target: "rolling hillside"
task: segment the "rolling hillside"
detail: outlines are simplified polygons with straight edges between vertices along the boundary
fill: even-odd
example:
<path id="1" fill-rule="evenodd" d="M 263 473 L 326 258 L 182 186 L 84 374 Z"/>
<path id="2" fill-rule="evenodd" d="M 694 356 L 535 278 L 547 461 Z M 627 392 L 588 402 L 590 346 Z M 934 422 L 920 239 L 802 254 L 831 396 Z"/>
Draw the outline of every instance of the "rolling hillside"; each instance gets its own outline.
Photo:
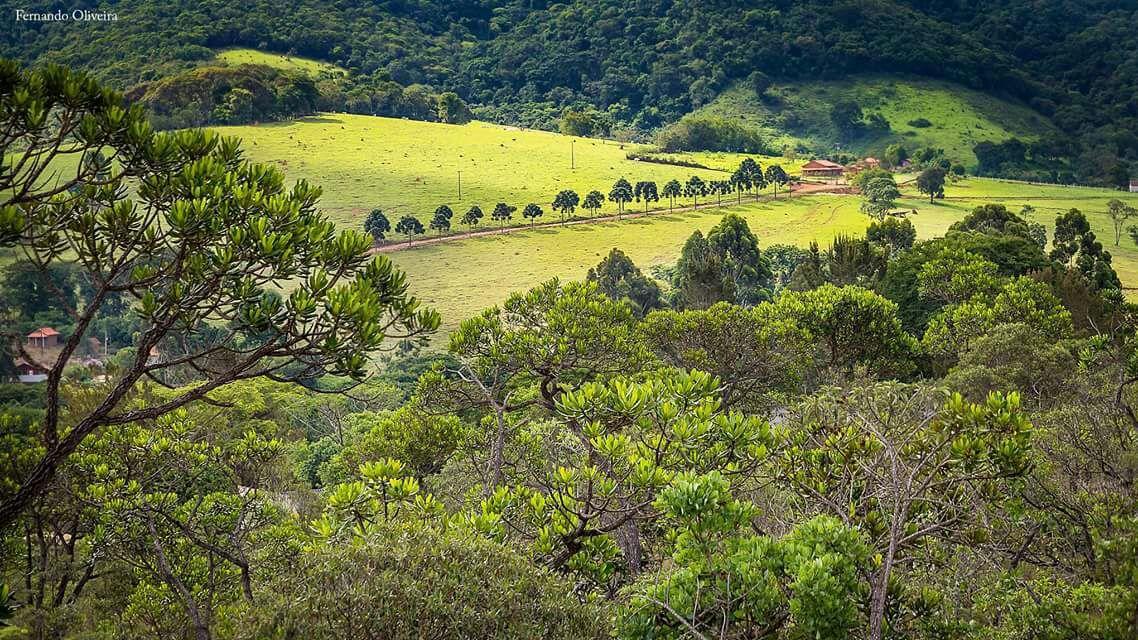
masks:
<path id="1" fill-rule="evenodd" d="M 775 149 L 787 146 L 818 152 L 837 148 L 859 155 L 880 155 L 890 144 L 901 143 L 911 150 L 929 146 L 943 149 L 947 157 L 971 167 L 977 162 L 971 148 L 980 141 L 1001 142 L 1013 137 L 1028 142 L 1059 133 L 1048 119 L 1024 105 L 946 82 L 906 76 L 871 75 L 836 81 L 816 81 L 775 84 L 761 97 L 745 82 L 724 91 L 712 102 L 693 113 L 690 117 L 713 116 L 731 120 L 762 132 Z M 879 114 L 889 123 L 889 131 L 870 130 L 851 139 L 842 135 L 830 119 L 832 105 L 853 101 L 868 115 Z"/>
<path id="2" fill-rule="evenodd" d="M 456 125 L 343 114 L 325 114 L 292 122 L 217 128 L 220 133 L 242 137 L 247 158 L 280 166 L 291 179 L 305 178 L 324 189 L 323 204 L 337 222 L 358 229 L 366 212 L 378 206 L 390 216 L 415 215 L 426 223 L 437 206 L 446 204 L 460 214 L 476 203 L 488 214 L 496 202 L 506 202 L 519 208 L 513 222 L 521 225 L 520 210 L 528 202 L 539 203 L 545 210 L 544 222 L 557 217 L 549 205 L 559 190 L 572 189 L 583 195 L 594 188 L 607 195 L 616 179 L 657 181 L 659 187 L 672 178 L 684 181 L 694 174 L 706 180 L 727 178 L 726 172 L 628 160 L 625 155 L 644 148 L 607 140 L 574 137 L 479 122 Z M 741 156 L 723 154 L 696 155 L 685 158 L 723 170 L 737 166 Z M 760 163 L 781 162 L 792 171 L 794 164 L 783 160 L 758 157 Z M 652 208 L 667 208 L 667 201 L 653 203 Z M 632 202 L 628 209 L 643 209 L 643 204 Z M 613 213 L 614 207 L 607 202 L 602 211 Z M 458 195 L 460 171 L 463 195 Z"/>

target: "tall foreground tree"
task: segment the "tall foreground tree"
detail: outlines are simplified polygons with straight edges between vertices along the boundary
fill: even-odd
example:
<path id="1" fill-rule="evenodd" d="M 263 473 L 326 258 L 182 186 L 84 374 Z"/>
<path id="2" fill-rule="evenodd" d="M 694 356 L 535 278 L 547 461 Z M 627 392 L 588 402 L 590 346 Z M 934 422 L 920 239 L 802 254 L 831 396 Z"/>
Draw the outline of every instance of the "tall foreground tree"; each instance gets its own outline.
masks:
<path id="1" fill-rule="evenodd" d="M 102 427 L 158 418 L 237 380 L 261 377 L 296 381 L 328 374 L 363 377 L 367 352 L 378 349 L 388 337 L 416 337 L 436 329 L 440 318 L 407 294 L 406 277 L 383 256 L 368 260 L 371 239 L 356 231 L 339 232 L 316 208 L 320 190 L 302 181 L 288 189 L 279 170 L 244 161 L 237 141 L 201 131 L 153 134 L 141 110 L 126 107 L 122 97 L 84 76 L 53 66 L 25 73 L 12 63 L 0 61 L 0 149 L 22 149 L 0 175 L 0 235 L 9 244 L 16 244 L 23 260 L 45 270 L 64 263 L 82 271 L 93 286 L 80 307 L 66 308 L 75 329 L 50 361 L 37 363 L 45 370 L 43 431 L 29 471 L 0 493 L 0 528 L 7 527 L 54 478 L 60 464 L 90 435 Z M 128 299 L 140 322 L 132 354 L 101 388 L 94 409 L 63 421 L 62 373 L 90 333 L 92 322 L 108 300 L 120 296 Z M 176 368 L 192 371 L 194 381 L 163 401 L 136 394 L 139 385 Z M 276 284 L 287 279 L 297 285 L 286 297 L 276 293 Z M 58 169 L 64 157 L 77 158 L 74 169 Z M 16 345 L 19 337 L 7 332 L 1 339 Z M 134 198 L 127 198 L 127 179 L 132 179 Z M 34 363 L 39 355 L 21 354 Z"/>

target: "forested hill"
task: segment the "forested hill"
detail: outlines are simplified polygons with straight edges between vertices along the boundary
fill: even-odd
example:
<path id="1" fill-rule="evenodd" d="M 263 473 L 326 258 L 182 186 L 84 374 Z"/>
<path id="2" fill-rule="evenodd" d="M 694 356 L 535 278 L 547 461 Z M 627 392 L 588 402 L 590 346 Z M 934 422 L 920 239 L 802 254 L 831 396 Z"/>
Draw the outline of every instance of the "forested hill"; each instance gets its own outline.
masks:
<path id="1" fill-rule="evenodd" d="M 221 47 L 242 46 L 312 57 L 345 66 L 358 78 L 451 90 L 495 119 L 524 123 L 574 104 L 588 104 L 606 112 L 618 123 L 647 132 L 709 102 L 722 90 L 757 71 L 782 79 L 836 78 L 855 72 L 906 72 L 942 78 L 1025 102 L 1050 119 L 1069 137 L 1048 142 L 1050 153 L 1092 161 L 1100 174 L 1121 174 L 1138 153 L 1138 2 L 1095 0 L 885 0 L 732 2 L 724 0 L 572 0 L 563 4 L 533 0 L 413 0 L 378 2 L 355 0 L 135 1 L 84 3 L 117 13 L 116 23 L 8 23 L 0 53 L 26 61 L 53 60 L 88 69 L 123 88 L 200 64 Z M 0 3 L 9 17 L 22 3 L 5 0 Z M 54 2 L 36 9 L 74 8 L 74 3 Z"/>

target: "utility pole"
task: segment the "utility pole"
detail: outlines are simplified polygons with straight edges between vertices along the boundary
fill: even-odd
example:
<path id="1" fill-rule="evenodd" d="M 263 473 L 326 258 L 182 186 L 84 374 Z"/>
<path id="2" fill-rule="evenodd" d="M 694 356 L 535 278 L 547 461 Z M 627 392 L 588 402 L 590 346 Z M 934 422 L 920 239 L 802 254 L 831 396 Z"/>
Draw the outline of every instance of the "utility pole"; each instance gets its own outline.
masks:
<path id="1" fill-rule="evenodd" d="M 460 202 L 462 198 L 461 185 L 461 170 L 458 170 L 458 199 Z"/>
<path id="2" fill-rule="evenodd" d="M 575 169 L 575 140 L 571 140 L 571 169 Z"/>

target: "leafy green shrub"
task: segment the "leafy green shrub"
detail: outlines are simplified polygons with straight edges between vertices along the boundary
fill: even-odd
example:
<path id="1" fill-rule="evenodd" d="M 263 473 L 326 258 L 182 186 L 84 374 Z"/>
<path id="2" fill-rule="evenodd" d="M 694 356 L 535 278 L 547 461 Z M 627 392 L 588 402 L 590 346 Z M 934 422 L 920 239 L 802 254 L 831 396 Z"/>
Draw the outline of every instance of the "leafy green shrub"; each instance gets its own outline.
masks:
<path id="1" fill-rule="evenodd" d="M 254 604 L 249 604 L 227 633 L 218 635 L 236 640 L 282 640 L 289 637 L 316 640 L 380 637 L 390 640 L 418 640 L 422 638 L 489 638 L 506 639 L 607 638 L 608 621 L 602 606 L 573 597 L 571 583 L 533 564 L 507 547 L 463 530 L 440 532 L 419 526 L 389 527 L 366 542 L 344 546 L 322 545 L 302 554 L 291 569 L 264 585 Z"/>

